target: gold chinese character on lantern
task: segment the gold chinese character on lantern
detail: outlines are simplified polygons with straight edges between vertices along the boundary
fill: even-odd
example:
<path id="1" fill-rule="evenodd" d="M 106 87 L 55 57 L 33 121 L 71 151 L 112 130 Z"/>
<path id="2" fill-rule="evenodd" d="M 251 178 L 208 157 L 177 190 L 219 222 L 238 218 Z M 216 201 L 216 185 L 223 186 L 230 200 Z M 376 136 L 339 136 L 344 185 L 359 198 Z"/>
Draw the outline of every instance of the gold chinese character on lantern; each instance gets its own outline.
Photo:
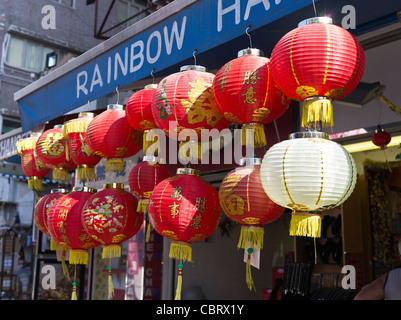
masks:
<path id="1" fill-rule="evenodd" d="M 247 89 L 246 93 L 241 94 L 244 98 L 244 103 L 255 104 L 257 100 L 254 96 L 257 93 L 253 90 L 255 89 L 251 86 Z"/>
<path id="2" fill-rule="evenodd" d="M 182 187 L 180 186 L 178 186 L 173 188 L 173 192 L 170 196 L 172 200 L 173 199 L 181 200 L 182 198 L 181 191 L 182 193 Z"/>
<path id="3" fill-rule="evenodd" d="M 270 114 L 270 110 L 269 110 L 266 108 L 263 107 L 255 110 L 252 116 L 254 122 L 261 122 Z"/>
<path id="4" fill-rule="evenodd" d="M 170 209 L 170 214 L 173 219 L 177 218 L 176 217 L 179 213 L 179 209 L 178 209 L 180 205 L 175 202 L 173 204 L 168 206 Z"/>
<path id="5" fill-rule="evenodd" d="M 202 213 L 204 213 L 207 208 L 206 203 L 207 199 L 205 197 L 201 198 L 200 197 L 196 197 L 196 202 L 194 206 L 194 209 Z"/>
<path id="6" fill-rule="evenodd" d="M 259 79 L 261 78 L 257 76 L 258 70 L 255 69 L 251 71 L 246 71 L 244 76 L 243 83 L 244 84 L 250 84 L 255 85 Z"/>
<path id="7" fill-rule="evenodd" d="M 193 219 L 192 217 L 192 224 L 191 222 L 190 226 L 196 229 L 200 229 L 201 228 L 201 224 L 200 224 L 202 220 L 202 217 L 200 213 L 199 213 L 195 215 Z"/>

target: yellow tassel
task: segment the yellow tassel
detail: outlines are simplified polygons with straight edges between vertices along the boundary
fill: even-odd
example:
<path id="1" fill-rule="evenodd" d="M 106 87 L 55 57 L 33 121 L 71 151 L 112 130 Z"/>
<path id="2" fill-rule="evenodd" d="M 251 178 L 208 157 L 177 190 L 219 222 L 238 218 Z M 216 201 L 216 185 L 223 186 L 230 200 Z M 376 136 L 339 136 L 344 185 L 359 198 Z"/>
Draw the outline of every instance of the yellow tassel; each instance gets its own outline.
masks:
<path id="1" fill-rule="evenodd" d="M 250 246 L 255 247 L 259 249 L 263 249 L 264 227 L 262 226 L 253 226 L 243 225 L 241 228 L 240 236 L 239 241 L 237 245 L 238 248 L 242 248 L 244 249 Z"/>
<path id="2" fill-rule="evenodd" d="M 177 241 L 173 241 L 171 244 L 169 253 L 169 257 L 173 259 L 183 260 L 184 262 L 187 261 L 192 261 L 192 247 L 190 243 L 183 242 Z"/>
<path id="3" fill-rule="evenodd" d="M 85 266 L 88 262 L 88 257 L 89 255 L 87 250 L 72 249 L 70 252 L 69 263 L 72 264 L 85 264 Z"/>
<path id="4" fill-rule="evenodd" d="M 146 234 L 145 241 L 147 243 L 149 242 L 150 238 L 150 234 L 151 228 L 152 226 L 150 222 L 148 221 Z"/>
<path id="5" fill-rule="evenodd" d="M 201 143 L 200 143 L 196 141 L 181 141 L 179 145 L 179 150 L 178 154 L 180 159 L 183 160 L 187 159 L 192 163 L 200 163 L 202 159 L 202 150 Z"/>
<path id="6" fill-rule="evenodd" d="M 53 170 L 53 179 L 58 181 L 62 183 L 69 183 L 69 177 L 68 170 L 65 168 L 57 168 Z"/>
<path id="7" fill-rule="evenodd" d="M 22 152 L 23 151 L 28 150 L 32 150 L 36 148 L 37 139 L 27 138 L 26 139 L 22 139 L 17 141 L 16 144 L 16 149 L 18 154 L 20 155 Z"/>
<path id="8" fill-rule="evenodd" d="M 314 97 L 316 98 L 311 98 L 304 101 L 303 105 L 302 120 L 302 127 L 308 127 L 312 125 L 316 128 L 320 124 L 320 120 L 323 128 L 329 126 L 333 127 L 333 107 L 332 102 L 330 99 L 323 97 Z"/>
<path id="9" fill-rule="evenodd" d="M 108 299 L 111 300 L 113 298 L 114 294 L 114 288 L 112 278 L 112 268 L 110 265 L 108 268 Z"/>
<path id="10" fill-rule="evenodd" d="M 86 181 L 96 181 L 96 175 L 94 167 L 86 165 L 79 165 L 77 171 L 77 177 L 79 180 Z"/>
<path id="11" fill-rule="evenodd" d="M 77 284 L 74 280 L 73 284 L 73 288 L 71 300 L 77 300 L 76 288 Z"/>
<path id="12" fill-rule="evenodd" d="M 263 124 L 257 123 L 249 123 L 243 125 L 241 131 L 242 145 L 255 147 L 257 148 L 266 146 L 267 142 Z M 254 133 L 254 137 L 250 134 L 249 135 L 251 129 Z"/>
<path id="13" fill-rule="evenodd" d="M 177 282 L 176 293 L 175 300 L 181 300 L 182 282 L 182 274 L 183 264 L 181 263 L 178 265 L 179 269 L 178 273 Z"/>
<path id="14" fill-rule="evenodd" d="M 68 138 L 68 134 L 70 133 L 79 132 L 79 133 L 86 132 L 88 127 L 90 123 L 90 121 L 86 120 L 83 121 L 79 120 L 75 120 L 73 121 L 69 121 L 64 123 L 63 132 L 65 137 Z"/>
<path id="15" fill-rule="evenodd" d="M 62 268 L 64 276 L 70 281 L 71 281 L 69 274 L 68 268 L 65 261 L 65 256 L 67 251 L 63 251 L 62 254 L 62 258 L 61 260 L 62 264 Z"/>
<path id="16" fill-rule="evenodd" d="M 52 238 L 54 237 L 51 237 L 50 244 L 50 250 L 54 251 L 55 249 L 56 251 L 56 243 L 54 239 Z"/>
<path id="17" fill-rule="evenodd" d="M 106 166 L 105 170 L 109 172 L 122 172 L 123 170 L 124 165 L 123 160 L 122 158 L 109 158 L 108 160 L 107 158 Z"/>
<path id="18" fill-rule="evenodd" d="M 137 208 L 137 212 L 147 212 L 148 205 L 149 203 L 149 199 L 140 199 L 138 202 Z"/>
<path id="19" fill-rule="evenodd" d="M 103 246 L 102 255 L 102 259 L 109 258 L 113 258 L 120 257 L 121 255 L 121 246 L 117 244 L 118 245 L 113 245 Z"/>
<path id="20" fill-rule="evenodd" d="M 35 176 L 33 177 L 29 177 L 28 180 L 28 186 L 30 190 L 42 191 L 43 189 L 43 187 L 42 178 L 39 178 Z"/>
<path id="21" fill-rule="evenodd" d="M 290 236 L 302 236 L 315 238 L 319 238 L 321 235 L 321 218 L 319 215 L 300 212 L 293 212 L 290 223 Z"/>
<path id="22" fill-rule="evenodd" d="M 248 257 L 246 263 L 246 282 L 249 290 L 252 290 L 256 291 L 256 289 L 252 278 L 251 269 L 251 255 L 253 251 L 253 249 L 252 248 L 248 248 Z"/>

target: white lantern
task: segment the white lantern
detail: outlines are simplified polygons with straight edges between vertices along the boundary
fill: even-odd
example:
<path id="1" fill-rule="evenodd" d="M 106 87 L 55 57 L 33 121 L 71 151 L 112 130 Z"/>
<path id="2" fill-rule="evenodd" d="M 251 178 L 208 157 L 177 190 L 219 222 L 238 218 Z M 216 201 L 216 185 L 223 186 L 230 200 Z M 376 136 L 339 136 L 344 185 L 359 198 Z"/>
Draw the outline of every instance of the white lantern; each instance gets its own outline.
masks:
<path id="1" fill-rule="evenodd" d="M 316 213 L 333 208 L 343 203 L 351 194 L 356 184 L 357 174 L 355 163 L 350 153 L 341 145 L 333 141 L 328 140 L 328 134 L 320 132 L 302 132 L 291 134 L 289 139 L 273 145 L 265 154 L 261 167 L 261 183 L 266 193 L 271 200 L 282 206 L 293 210 L 290 228 L 290 235 L 297 235 L 313 237 L 320 237 L 320 231 L 321 217 Z"/>

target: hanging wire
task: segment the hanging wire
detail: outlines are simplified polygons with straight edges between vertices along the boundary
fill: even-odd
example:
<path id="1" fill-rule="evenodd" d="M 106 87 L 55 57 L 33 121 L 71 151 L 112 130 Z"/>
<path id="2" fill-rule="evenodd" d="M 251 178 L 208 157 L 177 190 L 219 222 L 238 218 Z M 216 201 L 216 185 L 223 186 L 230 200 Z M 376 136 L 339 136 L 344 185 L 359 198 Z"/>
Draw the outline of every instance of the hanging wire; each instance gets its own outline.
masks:
<path id="1" fill-rule="evenodd" d="M 195 54 L 199 51 L 196 49 L 195 49 L 193 53 L 194 63 L 194 65 L 197 65 L 196 58 Z"/>
<path id="2" fill-rule="evenodd" d="M 248 29 L 249 31 L 252 27 L 250 24 L 246 29 L 245 33 L 248 35 L 250 44 L 250 48 L 252 49 L 252 40 L 251 36 L 248 32 Z"/>
<path id="3" fill-rule="evenodd" d="M 316 9 L 315 0 L 312 0 L 314 11 L 315 13 L 315 17 L 317 17 L 317 13 Z"/>

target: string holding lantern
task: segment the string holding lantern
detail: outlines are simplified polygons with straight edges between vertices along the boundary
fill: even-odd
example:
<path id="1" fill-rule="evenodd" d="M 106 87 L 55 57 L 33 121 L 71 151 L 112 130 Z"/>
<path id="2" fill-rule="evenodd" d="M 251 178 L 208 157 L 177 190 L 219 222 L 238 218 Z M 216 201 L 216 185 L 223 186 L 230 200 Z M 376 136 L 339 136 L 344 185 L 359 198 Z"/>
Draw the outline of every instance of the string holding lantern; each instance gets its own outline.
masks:
<path id="1" fill-rule="evenodd" d="M 320 212 L 331 209 L 340 205 L 350 196 L 354 189 L 357 177 L 357 171 L 353 157 L 344 147 L 337 143 L 328 139 L 328 134 L 320 132 L 299 132 L 291 134 L 289 140 L 285 140 L 272 146 L 266 153 L 262 162 L 260 175 L 263 189 L 271 200 L 284 207 L 292 209 L 292 216 L 290 224 L 290 235 L 294 236 L 321 237 L 321 221 Z"/>
<path id="2" fill-rule="evenodd" d="M 271 60 L 271 70 L 275 83 L 282 93 L 291 99 L 303 102 L 302 126 L 318 128 L 328 126 L 333 126 L 333 110 L 332 101 L 343 98 L 355 89 L 362 77 L 365 65 L 365 57 L 362 47 L 353 35 L 343 28 L 332 24 L 332 19 L 327 17 L 316 17 L 300 22 L 297 28 L 289 32 L 281 38 L 272 51 Z"/>
<path id="3" fill-rule="evenodd" d="M 21 166 L 24 172 L 28 178 L 28 186 L 30 190 L 34 190 L 39 191 L 43 190 L 43 183 L 42 179 L 48 174 L 50 170 L 44 167 L 43 163 L 37 156 L 35 150 L 38 138 L 40 137 L 41 133 L 32 133 L 30 137 L 18 140 L 16 143 L 17 154 L 21 156 Z"/>
<path id="4" fill-rule="evenodd" d="M 77 166 L 77 179 L 85 181 L 96 181 L 96 176 L 94 168 L 100 161 L 101 157 L 94 154 L 90 149 L 86 142 L 86 132 L 90 122 L 94 119 L 94 114 L 90 112 L 79 113 L 78 118 L 70 120 L 64 123 L 64 131 L 63 133 L 67 141 L 68 153 L 67 153 L 72 160 Z"/>
<path id="5" fill-rule="evenodd" d="M 274 121 L 282 115 L 288 108 L 290 100 L 278 90 L 273 80 L 270 69 L 270 60 L 262 55 L 264 54 L 258 49 L 248 48 L 238 52 L 238 57 L 230 61 L 220 68 L 213 81 L 212 89 L 214 100 L 219 111 L 228 121 L 242 125 L 242 145 L 249 145 L 257 147 L 262 147 L 266 146 L 266 137 L 264 129 L 264 124 Z M 254 131 L 254 140 L 247 132 L 247 128 Z"/>
<path id="6" fill-rule="evenodd" d="M 63 133 L 63 125 L 55 125 L 54 128 L 46 130 L 38 139 L 36 145 L 35 151 L 38 157 L 43 163 L 46 168 L 53 170 L 53 179 L 65 183 L 69 183 L 69 170 L 74 170 L 76 167 L 75 163 L 71 160 L 68 159 L 67 152 L 67 143 Z"/>
<path id="7" fill-rule="evenodd" d="M 192 242 L 203 240 L 211 235 L 216 229 L 220 219 L 220 208 L 218 194 L 217 190 L 208 182 L 200 178 L 200 171 L 189 168 L 179 168 L 175 176 L 165 179 L 156 186 L 149 200 L 149 218 L 154 228 L 159 234 L 172 240 L 169 253 L 169 258 L 180 260 L 179 267 L 179 271 L 175 299 L 180 301 L 181 295 L 183 262 L 188 261 L 192 261 Z"/>
<path id="8" fill-rule="evenodd" d="M 123 158 L 131 157 L 137 153 L 142 149 L 142 134 L 130 126 L 125 112 L 122 105 L 118 104 L 109 104 L 107 109 L 93 119 L 88 126 L 86 133 L 86 140 L 93 153 L 107 159 L 106 166 L 106 171 L 122 172 L 124 167 Z"/>
<path id="9" fill-rule="evenodd" d="M 102 245 L 102 259 L 110 258 L 121 257 L 121 248 L 120 244 L 134 236 L 142 226 L 143 220 L 143 213 L 136 211 L 138 201 L 134 195 L 124 190 L 124 185 L 117 183 L 109 183 L 104 185 L 102 190 L 93 195 L 87 200 L 83 209 L 81 218 L 85 231 Z M 111 268 L 110 264 L 108 268 L 109 288 L 109 299 L 111 299 L 114 292 L 111 273 Z"/>
<path id="10" fill-rule="evenodd" d="M 153 95 L 151 106 L 154 119 L 158 127 L 169 137 L 177 140 L 179 133 L 186 129 L 191 129 L 195 131 L 197 137 L 188 137 L 186 142 L 180 142 L 179 155 L 181 159 L 187 158 L 194 163 L 201 159 L 201 145 L 200 141 L 202 129 L 217 129 L 219 133 L 211 132 L 212 140 L 220 137 L 220 131 L 228 127 L 228 121 L 217 111 L 211 90 L 214 75 L 206 71 L 206 67 L 195 65 L 188 65 L 180 68 L 180 72 L 169 75 L 160 81 Z"/>
<path id="11" fill-rule="evenodd" d="M 241 231 L 239 241 L 237 247 L 247 250 L 248 254 L 246 264 L 246 282 L 250 290 L 255 289 L 251 274 L 251 256 L 255 250 L 263 249 L 264 225 L 272 222 L 278 219 L 283 213 L 285 208 L 272 201 L 263 190 L 260 175 L 261 158 L 242 158 L 239 166 L 228 173 L 223 180 L 220 186 L 219 191 L 220 206 L 227 217 L 241 224 Z"/>
<path id="12" fill-rule="evenodd" d="M 151 130 L 157 127 L 153 115 L 151 107 L 152 99 L 154 93 L 157 87 L 157 84 L 149 84 L 144 87 L 144 89 L 138 91 L 132 94 L 127 103 L 126 108 L 126 112 L 128 120 L 131 126 L 138 131 L 143 133 L 143 151 L 146 155 L 149 146 L 153 143 L 154 140 L 152 135 Z"/>

